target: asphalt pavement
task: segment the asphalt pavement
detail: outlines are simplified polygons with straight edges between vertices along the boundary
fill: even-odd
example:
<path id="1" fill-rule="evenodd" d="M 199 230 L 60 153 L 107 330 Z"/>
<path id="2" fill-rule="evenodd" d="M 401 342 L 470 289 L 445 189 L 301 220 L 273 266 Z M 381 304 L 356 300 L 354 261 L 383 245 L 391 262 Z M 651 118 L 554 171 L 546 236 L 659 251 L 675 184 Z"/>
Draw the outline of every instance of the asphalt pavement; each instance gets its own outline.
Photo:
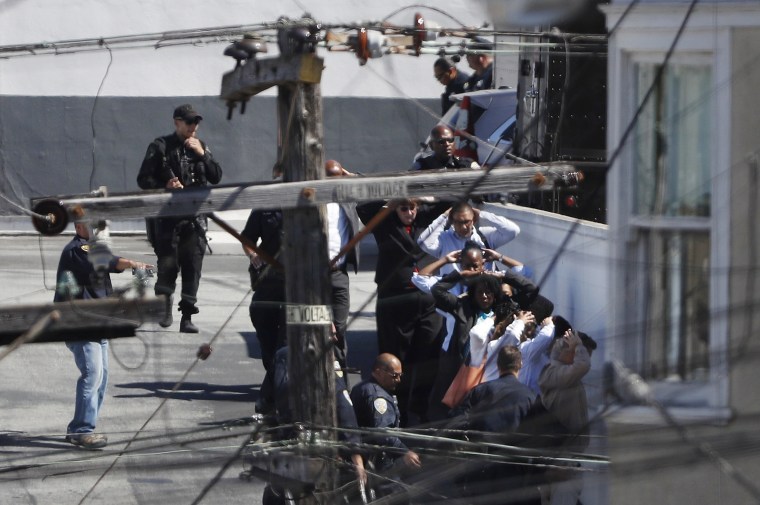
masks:
<path id="1" fill-rule="evenodd" d="M 206 256 L 198 297 L 200 313 L 192 318 L 202 331 L 197 336 L 178 333 L 179 316 L 172 327 L 165 329 L 152 322 L 142 326 L 137 336 L 111 341 L 109 387 L 97 429 L 109 437 L 109 446 L 100 451 L 84 451 L 64 442 L 65 428 L 73 413 L 75 385 L 78 373 L 71 354 L 62 343 L 25 344 L 0 361 L 0 504 L 180 504 L 201 503 L 248 504 L 259 503 L 264 483 L 239 479 L 243 466 L 239 461 L 219 472 L 245 441 L 252 427 L 230 422 L 251 417 L 264 372 L 255 335 L 247 313 L 250 299 L 247 259 L 236 242 L 213 231 L 211 244 L 213 253 Z M 53 296 L 59 252 L 72 235 L 53 237 L 0 235 L 0 309 L 12 309 L 13 305 L 50 302 Z M 374 330 L 373 271 L 367 270 L 351 276 L 351 324 L 348 332 L 349 366 L 367 370 L 376 352 Z M 116 254 L 151 263 L 155 258 L 143 235 L 112 236 Z M 206 362 L 194 358 L 199 344 L 212 341 L 214 352 Z M 117 288 L 133 282 L 130 272 L 111 276 Z M 366 258 L 365 266 L 374 266 L 374 258 Z M 361 378 L 352 375 L 353 384 Z"/>

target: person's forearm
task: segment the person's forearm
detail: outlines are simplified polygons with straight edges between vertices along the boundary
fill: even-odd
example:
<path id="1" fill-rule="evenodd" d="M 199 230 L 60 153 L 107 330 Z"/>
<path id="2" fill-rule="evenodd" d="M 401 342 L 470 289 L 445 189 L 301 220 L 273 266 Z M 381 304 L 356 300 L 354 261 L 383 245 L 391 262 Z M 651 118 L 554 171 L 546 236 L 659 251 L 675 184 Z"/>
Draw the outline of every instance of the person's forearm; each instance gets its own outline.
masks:
<path id="1" fill-rule="evenodd" d="M 126 258 L 120 257 L 116 264 L 116 270 L 123 271 L 129 269 L 151 268 L 152 265 L 141 262 L 136 261 Z"/>
<path id="2" fill-rule="evenodd" d="M 417 241 L 422 249 L 429 254 L 435 257 L 439 256 L 440 250 L 440 236 L 444 230 L 445 224 L 448 217 L 444 215 L 441 215 L 432 222 L 420 235 Z"/>
<path id="3" fill-rule="evenodd" d="M 444 265 L 448 263 L 448 260 L 446 256 L 437 259 L 424 267 L 419 272 L 420 275 L 424 275 L 429 276 L 433 275 Z"/>

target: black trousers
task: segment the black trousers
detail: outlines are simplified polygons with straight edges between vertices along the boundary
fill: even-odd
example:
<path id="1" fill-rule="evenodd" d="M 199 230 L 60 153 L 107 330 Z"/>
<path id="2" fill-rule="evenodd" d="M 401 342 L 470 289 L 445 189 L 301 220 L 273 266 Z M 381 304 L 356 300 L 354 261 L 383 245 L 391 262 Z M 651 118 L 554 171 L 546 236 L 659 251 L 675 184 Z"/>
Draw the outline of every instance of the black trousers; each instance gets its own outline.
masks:
<path id="1" fill-rule="evenodd" d="M 260 397 L 270 405 L 274 405 L 273 366 L 276 351 L 287 344 L 285 305 L 285 287 L 283 282 L 263 280 L 256 286 L 249 309 L 250 318 L 256 332 L 256 336 L 260 345 L 262 363 L 266 371 L 260 390 Z"/>
<path id="2" fill-rule="evenodd" d="M 271 369 L 275 353 L 278 349 L 287 345 L 287 340 L 285 306 L 286 296 L 284 283 L 275 281 L 263 280 L 256 286 L 249 309 L 250 318 L 255 329 L 262 356 L 262 364 L 267 372 L 261 387 L 261 396 L 266 401 L 273 401 L 272 380 Z M 344 270 L 338 269 L 330 274 L 331 288 L 331 305 L 336 332 L 335 357 L 342 366 L 346 366 L 347 345 L 345 336 L 350 306 L 349 280 L 348 275 Z"/>
<path id="3" fill-rule="evenodd" d="M 163 294 L 169 296 L 175 293 L 177 276 L 181 273 L 181 298 L 178 305 L 182 314 L 188 316 L 199 312 L 196 306 L 197 296 L 206 246 L 205 233 L 197 222 L 195 217 L 183 219 L 155 219 L 154 224 L 153 245 L 157 260 L 157 278 L 154 290 L 157 295 Z"/>
<path id="4" fill-rule="evenodd" d="M 331 300 L 332 316 L 336 331 L 335 357 L 342 366 L 346 367 L 346 358 L 348 350 L 346 339 L 346 335 L 347 325 L 350 307 L 350 297 L 349 278 L 347 272 L 343 269 L 339 269 L 332 272 L 330 277 L 331 283 Z"/>
<path id="5" fill-rule="evenodd" d="M 435 310 L 435 305 L 432 295 L 415 289 L 395 295 L 379 295 L 376 304 L 376 313 L 378 348 L 378 353 L 391 353 L 398 357 L 402 363 L 404 376 L 395 393 L 398 399 L 402 425 L 408 425 L 410 412 L 416 414 L 421 422 L 426 420 L 427 404 L 437 369 L 437 352 L 443 319 Z"/>

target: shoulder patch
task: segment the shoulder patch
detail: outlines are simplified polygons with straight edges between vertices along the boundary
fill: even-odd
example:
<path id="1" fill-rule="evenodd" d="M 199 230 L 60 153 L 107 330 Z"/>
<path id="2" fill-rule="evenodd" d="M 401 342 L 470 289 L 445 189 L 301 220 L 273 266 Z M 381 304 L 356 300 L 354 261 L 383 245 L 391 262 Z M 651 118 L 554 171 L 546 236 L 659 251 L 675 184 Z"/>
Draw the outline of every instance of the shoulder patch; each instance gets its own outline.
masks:
<path id="1" fill-rule="evenodd" d="M 388 409 L 387 401 L 383 398 L 378 398 L 374 400 L 373 404 L 376 411 L 380 414 L 385 414 Z"/>
<path id="2" fill-rule="evenodd" d="M 353 406 L 353 403 L 350 397 L 350 395 L 348 391 L 344 389 L 343 391 L 343 395 L 347 402 L 352 406 Z"/>
<path id="3" fill-rule="evenodd" d="M 88 254 L 90 247 L 90 245 L 89 244 L 84 244 L 80 246 L 81 250 Z"/>

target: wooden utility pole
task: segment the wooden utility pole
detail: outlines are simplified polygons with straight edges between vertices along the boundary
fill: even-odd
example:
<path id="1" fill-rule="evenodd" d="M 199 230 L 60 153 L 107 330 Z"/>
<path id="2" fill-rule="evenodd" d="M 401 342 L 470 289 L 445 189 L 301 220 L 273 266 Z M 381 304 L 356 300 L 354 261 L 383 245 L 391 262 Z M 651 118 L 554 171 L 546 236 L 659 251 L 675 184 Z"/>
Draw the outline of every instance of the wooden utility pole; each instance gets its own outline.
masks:
<path id="1" fill-rule="evenodd" d="M 427 197 L 450 198 L 465 194 L 469 187 L 478 187 L 483 193 L 506 193 L 526 191 L 531 185 L 544 184 L 548 189 L 556 179 L 576 170 L 574 166 L 563 164 L 550 164 L 542 166 L 514 166 L 494 168 L 486 174 L 480 170 L 455 171 L 431 170 L 411 172 L 407 171 L 362 177 L 349 177 L 282 183 L 261 183 L 184 189 L 179 191 L 154 190 L 110 195 L 106 198 L 74 195 L 48 196 L 31 200 L 31 207 L 41 214 L 55 213 L 56 218 L 67 219 L 72 209 L 81 208 L 95 219 L 127 219 L 153 216 L 166 217 L 240 209 L 296 208 L 302 206 L 304 188 L 315 190 L 312 204 L 339 203 L 356 203 L 397 198 Z M 57 230 L 39 230 L 45 235 L 54 235 L 62 232 L 65 226 Z"/>
<path id="2" fill-rule="evenodd" d="M 335 385 L 331 331 L 332 316 L 328 265 L 325 205 L 313 205 L 314 190 L 306 187 L 301 194 L 302 206 L 283 211 L 284 240 L 283 252 L 286 275 L 288 362 L 290 405 L 294 419 L 318 426 L 335 427 Z M 284 182 L 323 179 L 324 164 L 321 99 L 319 84 L 296 83 L 279 85 L 278 105 L 283 153 L 282 161 Z M 337 471 L 334 464 L 326 464 L 315 488 L 324 492 L 335 490 Z M 331 430 L 314 434 L 316 443 L 335 439 L 335 432 Z M 334 461 L 335 454 L 324 454 L 329 450 L 326 444 L 319 448 L 325 462 Z M 319 502 L 313 496 L 300 503 Z"/>
<path id="3" fill-rule="evenodd" d="M 286 313 L 288 352 L 289 400 L 294 422 L 303 423 L 304 429 L 300 434 L 298 450 L 284 454 L 274 466 L 281 469 L 278 476 L 301 484 L 295 489 L 289 489 L 295 502 L 303 504 L 332 503 L 331 493 L 338 486 L 334 444 L 336 419 L 335 408 L 335 384 L 331 335 L 332 317 L 324 204 L 315 203 L 316 190 L 308 185 L 301 188 L 296 206 L 282 210 L 284 237 L 281 256 L 286 278 Z M 282 173 L 284 182 L 310 181 L 324 178 L 324 160 L 321 100 L 319 84 L 324 61 L 315 55 L 315 43 L 308 38 L 316 35 L 302 21 L 298 26 L 284 22 L 277 35 L 280 54 L 277 58 L 250 59 L 223 77 L 222 98 L 227 99 L 231 111 L 237 102 L 244 104 L 253 95 L 274 85 L 278 86 L 279 139 L 278 168 Z"/>

